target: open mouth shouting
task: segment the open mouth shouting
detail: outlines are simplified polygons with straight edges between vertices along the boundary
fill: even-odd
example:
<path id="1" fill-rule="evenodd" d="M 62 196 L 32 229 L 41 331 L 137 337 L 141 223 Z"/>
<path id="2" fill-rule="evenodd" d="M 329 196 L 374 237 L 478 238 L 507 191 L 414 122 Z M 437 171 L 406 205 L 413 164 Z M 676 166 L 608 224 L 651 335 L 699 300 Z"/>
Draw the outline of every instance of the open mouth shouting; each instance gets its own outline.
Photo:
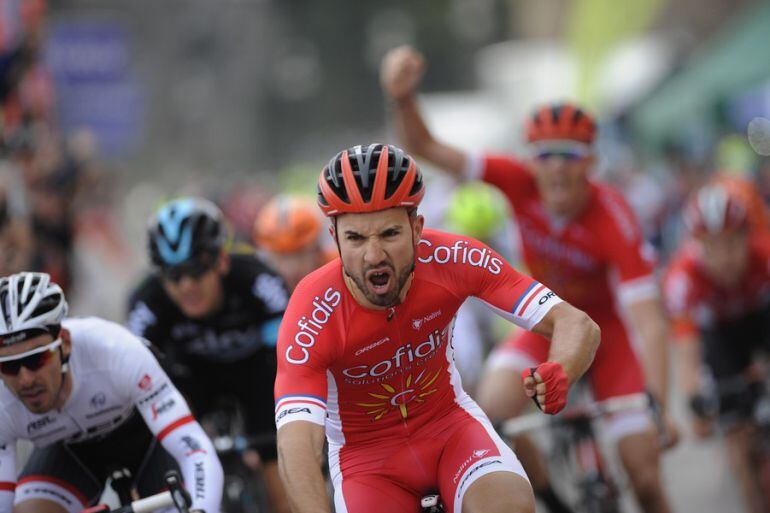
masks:
<path id="1" fill-rule="evenodd" d="M 366 271 L 365 276 L 365 280 L 370 291 L 376 295 L 379 296 L 387 295 L 392 287 L 395 278 L 393 269 L 387 266 L 384 266 Z"/>

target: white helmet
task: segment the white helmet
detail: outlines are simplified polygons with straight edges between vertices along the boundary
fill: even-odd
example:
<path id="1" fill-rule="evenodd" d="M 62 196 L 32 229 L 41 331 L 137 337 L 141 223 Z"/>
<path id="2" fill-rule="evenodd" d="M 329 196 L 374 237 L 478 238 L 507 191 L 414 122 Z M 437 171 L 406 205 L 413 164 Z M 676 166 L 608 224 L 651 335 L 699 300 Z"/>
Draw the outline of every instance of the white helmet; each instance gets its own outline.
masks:
<path id="1" fill-rule="evenodd" d="M 52 282 L 49 275 L 45 273 L 29 272 L 21 272 L 0 279 L 0 347 L 9 346 L 45 332 L 52 333 L 55 337 L 59 333 L 51 330 L 59 327 L 68 310 L 68 306 L 62 290 L 59 285 Z"/>

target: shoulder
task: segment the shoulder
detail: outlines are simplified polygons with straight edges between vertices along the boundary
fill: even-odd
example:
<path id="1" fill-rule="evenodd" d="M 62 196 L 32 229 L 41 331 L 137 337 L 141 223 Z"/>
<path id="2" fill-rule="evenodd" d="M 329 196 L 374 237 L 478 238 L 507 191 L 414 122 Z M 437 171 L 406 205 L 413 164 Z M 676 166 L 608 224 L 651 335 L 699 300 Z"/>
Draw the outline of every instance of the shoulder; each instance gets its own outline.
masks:
<path id="1" fill-rule="evenodd" d="M 98 317 L 66 318 L 62 324 L 70 333 L 73 349 L 73 354 L 79 354 L 93 361 L 113 361 L 121 358 L 130 353 L 142 352 L 146 347 L 141 339 L 119 324 Z"/>
<path id="2" fill-rule="evenodd" d="M 252 254 L 230 254 L 230 271 L 225 279 L 227 291 L 234 291 L 245 296 L 255 298 L 262 302 L 269 311 L 275 313 L 283 311 L 286 307 L 289 295 L 283 279 L 269 266 L 257 256 Z"/>
<path id="3" fill-rule="evenodd" d="M 128 328 L 137 333 L 143 333 L 149 325 L 156 324 L 160 318 L 166 319 L 173 312 L 178 310 L 165 291 L 158 276 L 151 274 L 144 278 L 129 296 Z"/>
<path id="4" fill-rule="evenodd" d="M 421 274 L 433 271 L 445 270 L 449 272 L 464 272 L 484 270 L 494 275 L 499 274 L 502 269 L 503 259 L 485 244 L 473 238 L 431 229 L 425 229 L 418 244 L 417 255 L 418 266 Z"/>
<path id="5" fill-rule="evenodd" d="M 600 228 L 613 236 L 619 235 L 629 241 L 637 241 L 641 235 L 635 214 L 621 192 L 608 184 L 599 182 L 591 182 L 594 219 L 600 226 Z"/>
<path id="6" fill-rule="evenodd" d="M 155 304 L 159 305 L 169 300 L 167 295 L 163 289 L 161 282 L 158 276 L 153 273 L 145 276 L 139 284 L 134 288 L 129 297 L 132 305 L 140 301 L 146 304 Z"/>

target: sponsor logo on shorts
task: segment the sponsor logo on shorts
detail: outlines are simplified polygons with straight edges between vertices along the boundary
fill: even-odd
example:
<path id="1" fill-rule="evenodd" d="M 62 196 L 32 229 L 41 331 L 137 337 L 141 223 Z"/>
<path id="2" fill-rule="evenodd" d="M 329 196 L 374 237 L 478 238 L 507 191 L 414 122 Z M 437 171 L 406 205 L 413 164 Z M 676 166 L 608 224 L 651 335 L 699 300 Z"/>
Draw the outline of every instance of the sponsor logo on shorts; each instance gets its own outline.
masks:
<path id="1" fill-rule="evenodd" d="M 482 458 L 490 452 L 487 448 L 482 450 L 474 450 L 470 456 L 464 460 L 453 476 L 453 483 L 457 483 L 458 480 L 461 476 L 463 471 L 470 465 L 475 461 Z"/>
<path id="2" fill-rule="evenodd" d="M 481 469 L 489 466 L 497 464 L 502 465 L 502 460 L 498 459 L 483 462 L 479 464 L 468 472 L 460 484 L 457 488 L 458 497 L 470 478 L 477 472 Z"/>
<path id="3" fill-rule="evenodd" d="M 449 263 L 467 265 L 484 269 L 494 275 L 498 275 L 502 271 L 503 263 L 501 259 L 495 256 L 491 249 L 485 247 L 479 248 L 470 248 L 468 240 L 457 240 L 451 247 L 440 245 L 434 247 L 432 243 L 428 240 L 423 239 L 418 242 L 432 248 L 432 253 L 426 257 L 419 257 L 418 261 L 422 263 L 427 264 L 434 262 L 440 264 L 444 264 Z"/>
<path id="4" fill-rule="evenodd" d="M 61 493 L 58 490 L 38 484 L 33 484 L 21 487 L 23 495 L 32 496 L 31 498 L 43 498 L 47 496 L 50 497 L 55 498 L 67 505 L 74 505 L 73 501 L 68 496 Z M 18 488 L 16 493 L 19 493 Z"/>
<path id="5" fill-rule="evenodd" d="M 314 297 L 312 303 L 314 307 L 313 311 L 307 316 L 303 316 L 296 322 L 299 329 L 295 334 L 294 339 L 294 344 L 290 344 L 287 348 L 285 353 L 285 357 L 288 362 L 292 364 L 298 365 L 306 363 L 309 359 L 310 355 L 308 349 L 314 346 L 317 338 L 322 330 L 332 317 L 335 308 L 341 301 L 341 293 L 330 286 L 323 294 L 323 299 L 319 296 Z"/>

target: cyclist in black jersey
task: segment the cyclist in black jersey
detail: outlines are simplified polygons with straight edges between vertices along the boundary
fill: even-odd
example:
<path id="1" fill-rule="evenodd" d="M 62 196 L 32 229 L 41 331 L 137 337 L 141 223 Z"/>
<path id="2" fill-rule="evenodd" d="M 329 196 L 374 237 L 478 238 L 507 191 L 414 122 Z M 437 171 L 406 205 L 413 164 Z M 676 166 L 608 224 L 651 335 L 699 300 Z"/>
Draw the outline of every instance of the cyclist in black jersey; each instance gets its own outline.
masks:
<path id="1" fill-rule="evenodd" d="M 288 298 L 285 282 L 254 255 L 230 254 L 225 247 L 226 230 L 221 211 L 210 201 L 199 198 L 181 198 L 163 205 L 149 221 L 149 251 L 154 270 L 131 295 L 128 324 L 130 330 L 156 344 L 165 355 L 170 374 L 199 417 L 211 412 L 217 399 L 225 397 L 237 400 L 243 413 L 248 436 L 261 441 L 254 446 L 263 464 L 263 477 L 273 512 L 289 511 L 278 473 L 272 414 L 274 407 L 272 392 L 276 369 L 275 347 L 278 329 Z"/>

